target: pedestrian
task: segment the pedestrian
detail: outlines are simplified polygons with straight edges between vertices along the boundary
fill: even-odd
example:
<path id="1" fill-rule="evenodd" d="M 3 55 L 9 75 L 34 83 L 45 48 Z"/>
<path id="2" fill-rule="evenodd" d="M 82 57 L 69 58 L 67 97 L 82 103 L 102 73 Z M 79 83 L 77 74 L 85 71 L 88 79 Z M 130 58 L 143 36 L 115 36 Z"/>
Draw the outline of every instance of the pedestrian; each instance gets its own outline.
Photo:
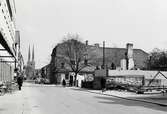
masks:
<path id="1" fill-rule="evenodd" d="M 22 76 L 18 76 L 17 79 L 17 83 L 19 87 L 19 89 L 20 91 L 23 83 L 23 77 Z"/>
<path id="2" fill-rule="evenodd" d="M 66 85 L 66 82 L 64 78 L 62 82 L 63 87 L 67 86 Z"/>
<path id="3" fill-rule="evenodd" d="M 70 74 L 69 86 L 73 86 L 73 78 Z"/>
<path id="4" fill-rule="evenodd" d="M 101 85 L 102 93 L 105 91 L 106 87 L 106 79 L 105 78 L 101 78 Z"/>

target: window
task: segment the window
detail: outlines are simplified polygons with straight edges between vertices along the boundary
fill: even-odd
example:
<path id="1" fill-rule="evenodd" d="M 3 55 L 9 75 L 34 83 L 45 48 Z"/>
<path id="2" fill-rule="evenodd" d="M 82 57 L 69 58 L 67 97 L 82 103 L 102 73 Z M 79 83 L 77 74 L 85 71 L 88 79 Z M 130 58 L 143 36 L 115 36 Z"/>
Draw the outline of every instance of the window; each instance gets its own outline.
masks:
<path id="1" fill-rule="evenodd" d="M 68 74 L 65 74 L 65 79 L 68 80 L 69 78 Z"/>
<path id="2" fill-rule="evenodd" d="M 66 63 L 61 63 L 61 68 L 64 68 L 64 64 Z"/>
<path id="3" fill-rule="evenodd" d="M 6 0 L 8 9 L 9 11 L 10 17 L 12 21 L 13 13 L 12 15 L 12 10 L 10 5 L 10 1 L 8 0 Z"/>

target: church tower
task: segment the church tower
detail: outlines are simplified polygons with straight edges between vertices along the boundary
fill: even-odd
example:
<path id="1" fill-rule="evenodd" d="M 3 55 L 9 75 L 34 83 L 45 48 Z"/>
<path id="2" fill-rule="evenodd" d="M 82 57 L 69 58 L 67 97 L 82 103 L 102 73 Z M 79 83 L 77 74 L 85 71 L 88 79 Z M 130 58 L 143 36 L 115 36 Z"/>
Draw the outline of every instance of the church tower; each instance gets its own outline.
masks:
<path id="1" fill-rule="evenodd" d="M 28 54 L 28 58 L 27 65 L 31 64 L 30 63 L 31 54 L 30 49 L 30 44 L 29 47 Z"/>
<path id="2" fill-rule="evenodd" d="M 32 59 L 31 56 L 31 52 L 30 47 L 29 45 L 28 55 L 28 59 L 27 63 L 26 72 L 27 78 L 31 79 L 32 78 L 35 76 L 35 59 L 34 50 L 34 46 L 33 44 L 32 55 Z"/>
<path id="3" fill-rule="evenodd" d="M 34 44 L 33 47 L 32 54 L 32 58 L 31 65 L 32 67 L 35 71 L 35 61 L 34 48 Z"/>

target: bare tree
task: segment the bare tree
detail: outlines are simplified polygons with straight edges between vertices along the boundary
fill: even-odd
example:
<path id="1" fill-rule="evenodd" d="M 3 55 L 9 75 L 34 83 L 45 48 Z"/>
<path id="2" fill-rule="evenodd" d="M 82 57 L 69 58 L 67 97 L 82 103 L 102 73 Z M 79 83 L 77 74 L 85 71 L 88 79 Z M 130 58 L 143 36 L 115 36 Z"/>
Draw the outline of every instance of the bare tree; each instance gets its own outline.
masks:
<path id="1" fill-rule="evenodd" d="M 77 33 L 76 35 L 72 34 L 68 34 L 66 38 L 65 39 L 61 44 L 57 45 L 60 49 L 59 50 L 59 56 L 61 56 L 65 63 L 69 66 L 70 66 L 71 70 L 75 73 L 74 79 L 76 83 L 77 75 L 81 70 L 87 66 L 88 66 L 88 59 L 87 48 L 85 44 L 80 41 L 79 40 L 79 36 Z"/>

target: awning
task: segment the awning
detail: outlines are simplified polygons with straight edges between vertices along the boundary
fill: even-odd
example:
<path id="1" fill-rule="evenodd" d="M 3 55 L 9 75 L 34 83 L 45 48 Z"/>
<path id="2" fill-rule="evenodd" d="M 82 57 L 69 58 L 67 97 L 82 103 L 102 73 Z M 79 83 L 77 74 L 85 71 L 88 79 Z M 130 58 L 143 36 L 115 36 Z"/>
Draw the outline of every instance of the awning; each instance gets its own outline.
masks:
<path id="1" fill-rule="evenodd" d="M 15 57 L 12 55 L 0 44 L 0 62 L 14 63 L 15 63 Z"/>
<path id="2" fill-rule="evenodd" d="M 6 42 L 2 35 L 0 32 L 0 46 L 1 44 L 0 50 L 2 46 L 3 48 L 1 49 L 5 49 L 11 56 L 15 57 L 15 54 L 13 49 L 11 49 L 13 48 L 9 46 L 7 42 L 7 40 Z"/>

